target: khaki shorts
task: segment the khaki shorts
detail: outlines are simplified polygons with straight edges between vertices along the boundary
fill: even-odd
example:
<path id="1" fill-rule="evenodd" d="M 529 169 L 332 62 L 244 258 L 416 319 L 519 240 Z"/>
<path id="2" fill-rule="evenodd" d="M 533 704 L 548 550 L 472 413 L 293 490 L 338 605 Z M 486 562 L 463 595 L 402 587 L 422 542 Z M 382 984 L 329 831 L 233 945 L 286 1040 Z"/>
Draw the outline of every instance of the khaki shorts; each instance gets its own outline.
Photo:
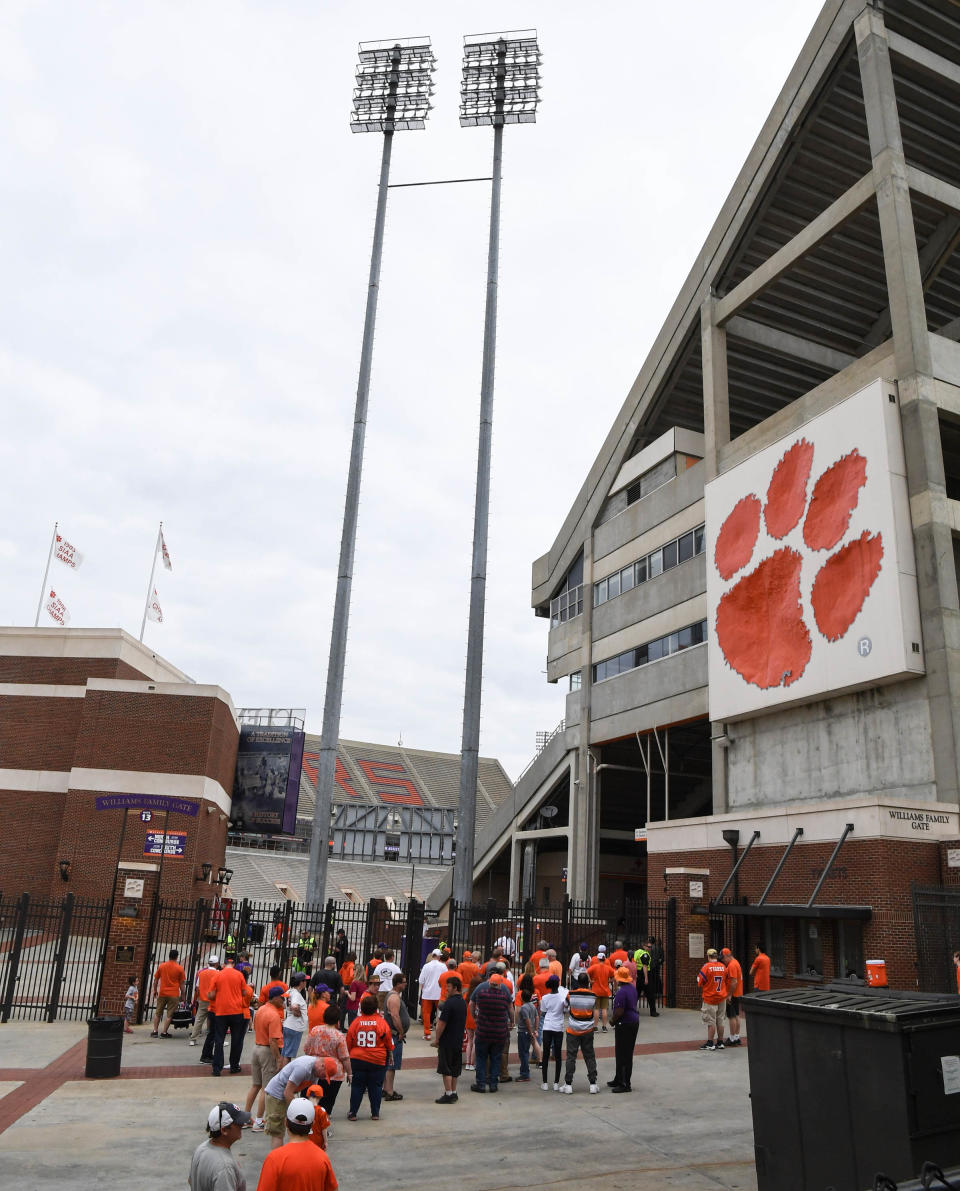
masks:
<path id="1" fill-rule="evenodd" d="M 162 1016 L 165 1014 L 171 1014 L 179 1007 L 179 998 L 175 996 L 158 996 L 156 1004 L 156 1011 Z"/>
<path id="2" fill-rule="evenodd" d="M 604 1011 L 608 1008 L 610 1000 L 609 996 L 596 996 L 596 1008 L 601 1011 Z"/>
<path id="3" fill-rule="evenodd" d="M 285 1100 L 266 1094 L 265 1099 L 265 1132 L 272 1136 L 284 1136 L 287 1105 Z"/>
<path id="4" fill-rule="evenodd" d="M 713 1004 L 703 1002 L 701 1006 L 701 1018 L 703 1023 L 708 1026 L 714 1025 L 719 1031 L 722 1031 L 726 1017 L 725 1008 L 725 1003 Z"/>
<path id="5" fill-rule="evenodd" d="M 264 1088 L 278 1071 L 278 1060 L 274 1055 L 271 1047 L 259 1044 L 254 1047 L 251 1057 L 251 1085 Z"/>

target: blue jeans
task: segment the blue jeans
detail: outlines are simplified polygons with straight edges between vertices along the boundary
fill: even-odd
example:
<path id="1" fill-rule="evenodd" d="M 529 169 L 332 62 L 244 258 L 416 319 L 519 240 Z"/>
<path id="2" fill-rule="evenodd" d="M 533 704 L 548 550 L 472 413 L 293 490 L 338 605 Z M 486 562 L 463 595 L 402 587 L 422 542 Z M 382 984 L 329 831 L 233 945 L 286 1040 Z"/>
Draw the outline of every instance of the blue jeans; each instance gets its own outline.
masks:
<path id="1" fill-rule="evenodd" d="M 530 1075 L 529 1060 L 532 1039 L 530 1034 L 524 1030 L 519 1030 L 517 1034 L 517 1041 L 520 1064 L 520 1079 L 528 1079 Z"/>
<path id="2" fill-rule="evenodd" d="M 376 1064 L 354 1058 L 352 1062 L 352 1079 L 349 1111 L 351 1116 L 356 1116 L 365 1091 L 369 1096 L 372 1117 L 379 1117 L 381 1104 L 383 1083 L 386 1069 L 384 1065 Z"/>
<path id="3" fill-rule="evenodd" d="M 501 1058 L 504 1046 L 505 1039 L 495 1039 L 483 1038 L 478 1033 L 475 1040 L 476 1060 L 476 1085 L 483 1086 L 489 1085 L 491 1089 L 496 1090 L 499 1082 Z"/>
<path id="4" fill-rule="evenodd" d="M 299 1031 L 283 1026 L 282 1031 L 283 1036 L 282 1055 L 290 1060 L 297 1057 L 302 1040 L 305 1035 L 305 1031 Z"/>

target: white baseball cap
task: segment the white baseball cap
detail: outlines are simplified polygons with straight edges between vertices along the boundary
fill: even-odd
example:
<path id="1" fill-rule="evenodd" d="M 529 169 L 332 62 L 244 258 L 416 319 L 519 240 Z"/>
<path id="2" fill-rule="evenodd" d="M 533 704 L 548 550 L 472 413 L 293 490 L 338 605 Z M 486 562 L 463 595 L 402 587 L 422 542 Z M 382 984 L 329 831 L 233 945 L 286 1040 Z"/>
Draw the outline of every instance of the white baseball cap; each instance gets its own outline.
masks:
<path id="1" fill-rule="evenodd" d="M 241 1109 L 235 1104 L 227 1102 L 221 1102 L 208 1113 L 207 1123 L 211 1134 L 218 1134 L 224 1129 L 228 1128 L 231 1124 L 244 1125 L 251 1121 L 251 1115 Z"/>
<path id="2" fill-rule="evenodd" d="M 598 946 L 598 954 L 606 954 L 606 946 L 602 944 Z"/>
<path id="3" fill-rule="evenodd" d="M 219 965 L 221 961 L 218 954 L 211 954 L 208 958 L 208 964 L 213 965 Z"/>
<path id="4" fill-rule="evenodd" d="M 315 1115 L 315 1107 L 309 1100 L 303 1097 L 294 1097 L 288 1106 L 286 1116 L 289 1122 L 306 1125 L 313 1123 Z"/>

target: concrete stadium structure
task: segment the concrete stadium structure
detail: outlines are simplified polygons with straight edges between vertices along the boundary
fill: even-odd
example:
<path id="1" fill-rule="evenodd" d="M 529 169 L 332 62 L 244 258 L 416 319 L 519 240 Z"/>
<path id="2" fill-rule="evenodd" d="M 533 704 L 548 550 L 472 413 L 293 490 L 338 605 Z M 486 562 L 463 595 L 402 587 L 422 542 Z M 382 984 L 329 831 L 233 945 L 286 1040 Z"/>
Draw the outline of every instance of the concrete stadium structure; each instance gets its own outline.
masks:
<path id="1" fill-rule="evenodd" d="M 711 939 L 766 944 L 782 980 L 862 977 L 866 956 L 882 957 L 897 986 L 949 982 L 949 925 L 926 960 L 916 883 L 946 890 L 959 882 L 958 753 L 960 738 L 960 153 L 960 9 L 945 0 L 828 0 L 549 551 L 533 563 L 532 606 L 549 623 L 548 681 L 569 683 L 565 721 L 517 785 L 512 808 L 501 808 L 477 839 L 477 878 L 493 872 L 512 901 L 560 874 L 571 897 L 596 901 L 675 895 L 680 906 L 678 945 L 691 970 Z"/>

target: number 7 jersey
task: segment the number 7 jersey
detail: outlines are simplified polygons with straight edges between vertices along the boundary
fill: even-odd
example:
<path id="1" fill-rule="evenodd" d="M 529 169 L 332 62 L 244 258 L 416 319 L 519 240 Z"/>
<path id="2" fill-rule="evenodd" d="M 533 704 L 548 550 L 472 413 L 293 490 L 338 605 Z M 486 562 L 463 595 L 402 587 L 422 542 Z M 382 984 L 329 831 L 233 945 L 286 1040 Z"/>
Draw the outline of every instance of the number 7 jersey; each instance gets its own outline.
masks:
<path id="1" fill-rule="evenodd" d="M 703 1001 L 709 1004 L 718 1004 L 726 1000 L 728 995 L 727 972 L 726 966 L 720 960 L 708 960 L 699 971 L 697 979 L 701 988 Z"/>

